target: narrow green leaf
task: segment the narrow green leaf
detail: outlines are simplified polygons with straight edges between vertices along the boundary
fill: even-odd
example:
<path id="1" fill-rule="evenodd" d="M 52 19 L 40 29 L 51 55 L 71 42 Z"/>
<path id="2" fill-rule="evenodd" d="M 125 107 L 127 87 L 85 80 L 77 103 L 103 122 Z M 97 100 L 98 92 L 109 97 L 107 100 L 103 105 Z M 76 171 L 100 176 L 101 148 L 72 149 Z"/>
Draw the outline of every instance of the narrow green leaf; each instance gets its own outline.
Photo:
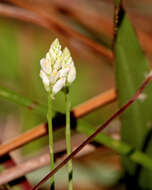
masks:
<path id="1" fill-rule="evenodd" d="M 1 86 L 0 87 L 0 97 L 15 103 L 23 106 L 27 108 L 28 109 L 32 110 L 38 113 L 44 114 L 46 115 L 47 110 L 47 106 L 45 106 L 35 101 L 33 101 L 29 99 L 15 93 Z"/>
<path id="2" fill-rule="evenodd" d="M 142 51 L 138 41 L 137 37 L 129 20 L 126 14 L 121 7 L 118 15 L 122 17 L 118 19 L 119 26 L 114 48 L 115 58 L 116 80 L 117 87 L 118 93 L 118 100 L 120 106 L 127 102 L 136 91 L 145 78 L 145 77 L 150 71 L 147 61 Z M 152 148 L 149 136 L 147 137 L 151 130 L 152 124 L 152 85 L 149 85 L 144 92 L 134 104 L 122 114 L 121 119 L 122 123 L 121 132 L 122 140 L 137 149 L 146 152 L 150 156 L 152 156 Z M 143 170 L 142 168 L 138 169 L 140 167 L 128 159 L 124 157 L 124 165 L 128 173 L 131 178 L 138 176 L 137 182 L 140 187 L 151 189 L 152 187 L 152 173 L 147 170 Z"/>

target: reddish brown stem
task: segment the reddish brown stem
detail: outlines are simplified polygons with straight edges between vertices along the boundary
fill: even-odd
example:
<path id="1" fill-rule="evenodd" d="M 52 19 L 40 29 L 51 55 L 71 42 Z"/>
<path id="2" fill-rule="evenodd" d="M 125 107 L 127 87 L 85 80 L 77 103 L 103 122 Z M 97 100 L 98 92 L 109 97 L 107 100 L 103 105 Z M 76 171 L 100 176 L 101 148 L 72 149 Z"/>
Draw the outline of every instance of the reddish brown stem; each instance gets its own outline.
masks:
<path id="1" fill-rule="evenodd" d="M 150 73 L 146 78 L 145 80 L 137 91 L 129 101 L 116 112 L 101 126 L 91 135 L 79 146 L 68 156 L 56 167 L 45 177 L 31 190 L 35 190 L 42 184 L 46 181 L 52 176 L 61 168 L 79 152 L 92 140 L 106 127 L 108 126 L 110 122 L 120 115 L 130 106 L 131 106 L 142 92 L 144 89 L 149 83 L 152 79 L 152 73 Z"/>

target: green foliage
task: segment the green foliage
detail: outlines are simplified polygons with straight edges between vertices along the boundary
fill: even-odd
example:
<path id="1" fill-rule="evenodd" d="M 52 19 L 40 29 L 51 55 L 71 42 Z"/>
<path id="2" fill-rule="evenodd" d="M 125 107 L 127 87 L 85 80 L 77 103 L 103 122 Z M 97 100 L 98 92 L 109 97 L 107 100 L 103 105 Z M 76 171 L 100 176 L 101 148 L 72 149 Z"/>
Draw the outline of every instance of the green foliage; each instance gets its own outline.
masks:
<path id="1" fill-rule="evenodd" d="M 34 97 L 34 99 L 40 99 L 45 105 L 46 101 L 46 95 L 39 77 L 39 69 L 40 71 L 39 61 L 45 51 L 45 46 L 48 47 L 51 40 L 48 31 L 42 35 L 42 31 L 28 27 L 28 33 L 27 30 L 26 25 L 23 26 L 16 22 L 0 19 L 0 49 L 1 65 L 0 76 L 1 84 L 19 89 L 24 96 L 19 95 L 7 89 L 0 87 L 0 97 L 4 98 L 9 101 L 25 107 L 39 114 L 39 115 L 25 109 L 22 110 L 24 131 L 29 129 L 46 119 L 42 116 L 46 115 L 47 107 L 41 104 L 38 104 L 29 99 L 24 97 L 25 96 Z M 101 143 L 124 156 L 124 165 L 126 170 L 133 179 L 138 176 L 138 182 L 141 187 L 152 189 L 152 159 L 149 157 L 152 156 L 152 151 L 150 139 L 151 135 L 152 115 L 151 107 L 152 107 L 151 95 L 152 95 L 151 85 L 144 90 L 145 98 L 138 99 L 122 116 L 122 128 L 121 132 L 123 141 L 117 141 L 106 135 L 104 133 L 100 133 L 95 139 L 98 143 Z M 128 18 L 125 14 L 120 25 L 115 46 L 116 70 L 116 78 L 118 89 L 118 98 L 120 106 L 127 102 L 137 89 L 146 76 L 150 71 L 147 62 Z M 106 80 L 102 82 L 101 73 L 103 69 L 106 76 L 107 74 L 104 68 L 108 67 L 101 64 L 94 66 L 94 63 L 89 65 L 87 61 L 82 63 L 78 58 L 76 62 L 78 69 L 78 77 L 71 89 L 72 106 L 76 105 L 91 97 L 104 89 L 98 86 L 106 86 Z M 111 111 L 111 107 L 106 110 L 105 108 L 91 114 L 85 118 L 89 121 L 89 124 L 82 120 L 78 120 L 78 125 L 76 131 L 90 136 L 95 130 L 94 126 L 104 121 Z M 32 143 L 23 148 L 25 154 L 40 149 L 45 143 L 46 145 L 48 139 L 43 139 L 36 144 Z M 54 106 L 56 110 L 65 111 L 65 102 L 62 92 L 57 97 Z M 88 31 L 88 28 L 82 27 L 80 28 L 90 37 L 97 40 L 97 34 Z M 56 140 L 64 138 L 64 130 L 56 132 L 54 135 Z M 120 4 L 120 0 L 115 0 L 114 2 L 116 6 Z M 1 105 L 1 112 L 4 112 L 4 107 L 6 106 Z M 74 23 L 77 27 L 81 23 Z M 141 151 L 145 151 L 147 155 L 141 152 Z M 46 39 L 41 36 L 48 36 Z M 6 110 L 9 110 L 9 105 Z M 44 48 L 44 52 L 42 52 L 43 47 Z"/>
<path id="2" fill-rule="evenodd" d="M 17 81 L 19 78 L 19 56 L 19 44 L 17 38 L 17 27 L 10 22 L 8 23 L 4 20 L 0 19 L 0 55 L 1 61 L 0 78 L 7 81 L 4 82 L 17 82 Z"/>
<path id="3" fill-rule="evenodd" d="M 142 51 L 135 33 L 131 24 L 126 14 L 123 9 L 120 9 L 122 18 L 119 18 L 120 24 L 118 31 L 114 49 L 115 55 L 116 82 L 117 85 L 119 106 L 121 106 L 128 101 L 131 97 L 136 91 L 145 78 L 145 77 L 150 71 L 147 61 Z M 150 84 L 143 93 L 135 103 L 122 114 L 121 119 L 122 123 L 121 132 L 122 140 L 138 150 L 145 151 L 150 156 L 152 156 L 152 151 L 150 139 L 149 135 L 151 135 L 152 115 L 152 103 L 151 99 L 152 95 L 152 89 Z M 124 165 L 129 175 L 136 180 L 138 180 L 133 183 L 140 183 L 140 187 L 152 189 L 152 173 L 145 169 L 139 168 L 136 164 L 132 162 L 127 158 L 125 156 L 124 161 Z"/>

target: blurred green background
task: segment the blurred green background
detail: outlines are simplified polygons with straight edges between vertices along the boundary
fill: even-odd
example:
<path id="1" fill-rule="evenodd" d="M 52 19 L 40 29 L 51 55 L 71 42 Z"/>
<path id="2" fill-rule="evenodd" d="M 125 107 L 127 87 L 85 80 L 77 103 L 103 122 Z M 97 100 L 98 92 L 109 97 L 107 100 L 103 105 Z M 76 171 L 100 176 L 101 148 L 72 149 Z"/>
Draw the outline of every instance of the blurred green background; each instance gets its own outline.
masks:
<path id="1" fill-rule="evenodd" d="M 54 38 L 59 37 L 64 48 L 65 45 L 70 48 L 77 70 L 77 76 L 76 80 L 72 85 L 70 91 L 71 100 L 72 104 L 72 108 L 94 96 L 111 88 L 115 84 L 113 64 L 101 55 L 82 45 L 78 41 L 74 40 L 69 43 L 63 35 L 63 38 L 54 33 L 33 24 L 1 16 L 0 21 L 0 85 L 28 98 L 32 99 L 41 103 L 47 105 L 47 96 L 39 76 L 40 68 L 40 59 L 44 57 L 50 45 Z M 93 1 L 86 0 L 82 2 L 76 0 L 63 3 L 65 1 L 55 0 L 53 2 L 46 1 L 43 5 L 43 1 L 30 1 L 43 8 L 50 14 L 52 10 L 51 5 L 52 2 L 54 6 L 58 6 L 62 8 L 58 14 L 55 12 L 56 17 L 78 31 L 87 36 L 111 49 L 112 39 L 112 30 L 113 6 L 112 1 Z M 46 116 L 36 114 L 22 107 L 9 102 L 0 98 L 0 131 L 2 135 L 0 140 L 4 142 L 46 121 Z M 85 184 L 87 189 L 90 177 L 95 187 L 100 189 L 104 186 L 110 185 L 115 183 L 119 177 L 118 169 L 113 168 L 113 164 L 105 164 L 102 160 L 101 155 L 103 156 L 100 151 L 96 151 L 93 158 L 88 154 L 83 162 L 83 158 L 76 160 L 74 172 L 76 176 L 75 183 L 81 178 L 82 182 L 86 180 Z M 146 4 L 141 0 L 137 4 L 136 1 L 125 1 L 125 7 L 128 11 L 129 16 L 132 18 L 134 17 L 133 22 L 143 48 L 149 60 L 151 60 L 151 48 L 146 44 L 152 31 L 149 26 L 149 22 L 151 18 L 150 5 L 152 8 L 152 2 L 145 0 L 150 4 Z M 14 152 L 14 158 L 18 161 L 24 160 L 48 151 L 48 137 L 43 137 L 33 142 Z M 113 103 L 97 110 L 87 115 L 82 119 L 96 127 L 104 122 L 117 108 L 117 104 Z M 34 184 L 38 182 L 48 171 L 48 168 L 44 168 L 28 175 L 29 180 Z M 65 103 L 63 95 L 61 91 L 57 96 L 54 102 L 54 109 L 60 112 L 64 113 L 64 107 Z M 55 140 L 64 139 L 64 130 L 55 133 Z M 61 184 L 64 184 L 63 176 L 65 175 L 65 168 L 57 175 Z M 94 168 L 94 176 L 101 175 L 101 180 L 96 177 L 91 176 L 91 168 Z M 143 31 L 148 37 L 143 39 L 139 34 Z M 73 13 L 70 15 L 63 11 L 65 7 Z M 120 126 L 117 122 L 111 125 L 112 129 Z M 143 17 L 144 23 L 139 19 Z M 98 160 L 99 156 L 101 158 L 100 163 Z M 135 18 L 136 14 L 141 16 Z M 86 163 L 85 167 L 82 163 Z M 110 152 L 109 155 L 114 154 Z M 106 173 L 107 171 L 107 175 L 102 175 Z M 81 14 L 79 16 L 79 10 Z"/>

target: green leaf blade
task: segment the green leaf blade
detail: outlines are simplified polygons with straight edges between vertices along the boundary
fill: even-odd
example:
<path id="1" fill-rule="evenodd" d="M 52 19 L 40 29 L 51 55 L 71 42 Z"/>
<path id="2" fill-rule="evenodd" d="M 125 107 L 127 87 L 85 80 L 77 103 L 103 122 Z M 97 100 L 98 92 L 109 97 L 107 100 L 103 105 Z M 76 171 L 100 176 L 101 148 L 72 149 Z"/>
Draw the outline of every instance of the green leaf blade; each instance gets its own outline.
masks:
<path id="1" fill-rule="evenodd" d="M 118 93 L 118 97 L 119 105 L 121 106 L 128 101 L 131 97 L 136 91 L 144 80 L 146 76 L 150 71 L 147 61 L 142 51 L 139 43 L 135 33 L 131 24 L 126 14 L 125 14 L 122 20 L 118 31 L 114 49 L 115 55 L 115 59 L 116 81 Z M 152 103 L 151 99 L 152 95 L 152 85 L 149 85 L 144 92 L 136 102 L 122 114 L 121 119 L 122 122 L 121 133 L 122 140 L 137 149 L 143 151 L 145 140 L 150 130 L 150 126 L 152 122 Z M 151 172 L 142 169 L 140 170 L 138 182 L 142 187 L 147 188 L 152 188 L 152 184 L 151 182 L 152 176 Z M 128 159 L 124 158 L 124 165 L 128 173 L 132 176 L 136 175 L 137 167 L 135 164 Z M 152 148 L 150 148 L 150 141 L 144 151 L 147 152 L 148 149 L 148 155 L 152 155 Z M 147 184 L 143 179 L 143 176 L 146 180 L 150 180 Z"/>

